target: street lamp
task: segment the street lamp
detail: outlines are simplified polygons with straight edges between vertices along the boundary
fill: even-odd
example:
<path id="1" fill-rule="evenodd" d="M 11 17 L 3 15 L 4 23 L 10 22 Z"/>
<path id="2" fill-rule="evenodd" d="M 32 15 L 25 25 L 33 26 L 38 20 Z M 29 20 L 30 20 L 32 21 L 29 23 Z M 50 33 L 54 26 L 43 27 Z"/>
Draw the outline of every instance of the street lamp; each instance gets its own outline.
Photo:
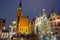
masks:
<path id="1" fill-rule="evenodd" d="M 16 21 L 11 22 L 14 24 L 16 24 Z"/>
<path id="2" fill-rule="evenodd" d="M 6 27 L 3 27 L 3 29 L 6 29 Z"/>

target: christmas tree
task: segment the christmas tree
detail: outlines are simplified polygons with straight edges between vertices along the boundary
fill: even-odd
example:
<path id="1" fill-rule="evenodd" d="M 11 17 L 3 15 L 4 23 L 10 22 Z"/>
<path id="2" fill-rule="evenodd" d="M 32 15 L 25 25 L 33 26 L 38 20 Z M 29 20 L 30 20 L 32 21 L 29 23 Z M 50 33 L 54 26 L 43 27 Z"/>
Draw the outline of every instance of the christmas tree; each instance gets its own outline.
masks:
<path id="1" fill-rule="evenodd" d="M 50 31 L 50 26 L 48 18 L 46 17 L 46 13 L 44 8 L 43 10 L 43 15 L 41 17 L 41 22 L 39 34 L 43 35 L 50 34 L 51 30 Z"/>

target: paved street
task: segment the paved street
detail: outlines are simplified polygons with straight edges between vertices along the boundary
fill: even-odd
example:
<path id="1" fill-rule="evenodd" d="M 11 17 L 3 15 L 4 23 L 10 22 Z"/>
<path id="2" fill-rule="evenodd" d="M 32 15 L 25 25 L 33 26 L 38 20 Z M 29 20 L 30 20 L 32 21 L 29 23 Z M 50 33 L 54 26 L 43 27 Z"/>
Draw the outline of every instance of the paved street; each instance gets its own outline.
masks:
<path id="1" fill-rule="evenodd" d="M 13 38 L 13 39 L 14 40 L 30 40 L 30 39 L 23 37 L 19 38 Z M 12 40 L 12 39 L 6 39 L 7 40 Z"/>
<path id="2" fill-rule="evenodd" d="M 6 39 L 0 38 L 0 40 L 8 40 Z"/>
<path id="3" fill-rule="evenodd" d="M 33 39 L 33 37 L 27 37 L 29 38 L 25 37 L 20 37 L 22 38 L 13 38 L 13 39 L 14 40 L 39 40 L 37 39 Z M 52 37 L 51 40 L 55 40 L 60 40 L 60 37 L 57 39 L 54 37 Z M 0 39 L 1 40 L 12 40 L 12 39 L 8 38 L 7 39 L 1 38 Z M 46 40 L 50 40 L 49 38 L 44 39 Z M 37 38 L 36 36 L 35 38 Z"/>

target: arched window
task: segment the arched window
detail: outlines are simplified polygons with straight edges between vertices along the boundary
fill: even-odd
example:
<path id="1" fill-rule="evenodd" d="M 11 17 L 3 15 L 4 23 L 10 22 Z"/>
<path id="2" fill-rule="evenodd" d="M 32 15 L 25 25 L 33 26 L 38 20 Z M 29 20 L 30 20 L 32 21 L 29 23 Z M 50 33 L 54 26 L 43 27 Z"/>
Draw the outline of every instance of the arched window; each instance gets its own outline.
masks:
<path id="1" fill-rule="evenodd" d="M 21 27 L 20 30 L 21 32 Z"/>
<path id="2" fill-rule="evenodd" d="M 38 29 L 38 25 L 36 28 L 36 32 L 38 33 L 39 32 Z"/>
<path id="3" fill-rule="evenodd" d="M 52 19 L 49 20 L 52 21 Z"/>
<path id="4" fill-rule="evenodd" d="M 23 32 L 23 27 L 22 30 Z"/>
<path id="5" fill-rule="evenodd" d="M 56 18 L 59 19 L 59 17 Z"/>
<path id="6" fill-rule="evenodd" d="M 55 20 L 55 18 L 52 19 Z"/>
<path id="7" fill-rule="evenodd" d="M 57 26 L 56 23 L 57 22 L 54 22 L 54 26 Z"/>
<path id="8" fill-rule="evenodd" d="M 53 26 L 53 23 L 51 21 L 50 25 Z"/>

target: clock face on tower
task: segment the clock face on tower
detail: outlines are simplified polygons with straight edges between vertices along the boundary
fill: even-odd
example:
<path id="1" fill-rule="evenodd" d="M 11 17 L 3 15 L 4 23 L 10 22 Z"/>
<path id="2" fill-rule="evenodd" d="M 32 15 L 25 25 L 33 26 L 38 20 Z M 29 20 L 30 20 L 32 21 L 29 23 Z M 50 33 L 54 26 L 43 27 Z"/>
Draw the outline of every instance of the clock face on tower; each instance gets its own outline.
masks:
<path id="1" fill-rule="evenodd" d="M 22 14 L 22 9 L 20 8 L 18 8 L 17 13 L 18 16 L 21 16 Z"/>

